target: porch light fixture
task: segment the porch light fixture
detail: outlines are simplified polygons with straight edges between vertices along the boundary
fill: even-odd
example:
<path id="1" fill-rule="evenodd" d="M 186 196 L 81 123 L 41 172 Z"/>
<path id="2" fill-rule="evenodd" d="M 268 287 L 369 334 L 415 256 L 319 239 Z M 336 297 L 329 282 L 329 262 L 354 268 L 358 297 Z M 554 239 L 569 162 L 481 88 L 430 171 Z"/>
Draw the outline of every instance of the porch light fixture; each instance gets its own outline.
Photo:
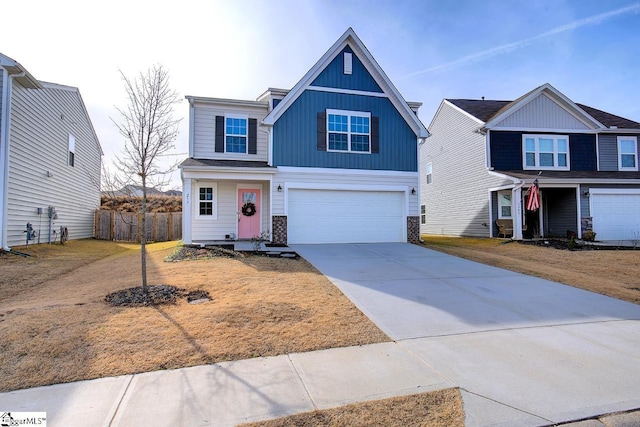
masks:
<path id="1" fill-rule="evenodd" d="M 584 196 L 586 197 L 590 197 L 590 193 L 589 190 L 585 190 L 583 193 Z"/>
<path id="2" fill-rule="evenodd" d="M 416 194 L 416 190 L 414 186 L 411 191 L 411 194 L 414 195 Z"/>
<path id="3" fill-rule="evenodd" d="M 282 192 L 282 186 L 279 184 L 277 188 L 278 193 L 279 192 Z"/>

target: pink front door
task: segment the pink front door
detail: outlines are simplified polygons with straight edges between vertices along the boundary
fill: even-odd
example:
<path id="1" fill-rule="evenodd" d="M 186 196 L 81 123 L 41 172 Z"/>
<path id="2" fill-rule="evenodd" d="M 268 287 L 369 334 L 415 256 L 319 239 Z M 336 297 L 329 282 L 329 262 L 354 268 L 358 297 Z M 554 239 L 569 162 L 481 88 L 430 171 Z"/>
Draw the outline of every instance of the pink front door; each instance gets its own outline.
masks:
<path id="1" fill-rule="evenodd" d="M 242 188 L 238 190 L 238 239 L 249 239 L 256 236 L 260 236 L 261 232 L 261 207 L 260 198 L 261 189 L 256 189 Z"/>

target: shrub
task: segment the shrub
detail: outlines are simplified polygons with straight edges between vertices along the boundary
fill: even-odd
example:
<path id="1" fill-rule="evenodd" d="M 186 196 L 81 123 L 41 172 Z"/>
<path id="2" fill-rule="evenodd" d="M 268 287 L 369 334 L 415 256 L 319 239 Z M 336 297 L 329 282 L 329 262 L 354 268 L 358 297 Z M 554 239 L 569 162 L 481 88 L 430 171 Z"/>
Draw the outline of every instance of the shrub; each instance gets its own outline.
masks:
<path id="1" fill-rule="evenodd" d="M 582 237 L 584 241 L 589 241 L 591 242 L 595 241 L 596 234 L 595 232 L 591 230 L 588 230 L 584 232 Z"/>

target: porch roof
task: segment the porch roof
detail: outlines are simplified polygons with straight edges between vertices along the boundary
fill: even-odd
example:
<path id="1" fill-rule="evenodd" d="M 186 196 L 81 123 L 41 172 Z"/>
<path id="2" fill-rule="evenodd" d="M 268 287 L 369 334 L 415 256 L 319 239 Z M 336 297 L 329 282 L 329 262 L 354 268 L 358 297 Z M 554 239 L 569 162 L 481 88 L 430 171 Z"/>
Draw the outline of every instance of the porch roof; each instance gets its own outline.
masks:
<path id="1" fill-rule="evenodd" d="M 204 167 L 221 168 L 263 168 L 273 169 L 275 171 L 276 167 L 269 165 L 267 162 L 261 161 L 226 160 L 188 158 L 179 165 L 180 168 L 200 168 Z"/>
<path id="2" fill-rule="evenodd" d="M 618 180 L 624 181 L 633 180 L 638 180 L 636 184 L 640 184 L 640 172 L 636 171 L 549 171 L 545 170 L 538 176 L 539 170 L 523 171 L 495 171 L 495 172 L 520 180 L 534 181 L 537 177 L 541 183 L 548 180 L 552 180 L 556 182 L 563 180 L 574 182 L 578 180 L 592 182 Z"/>

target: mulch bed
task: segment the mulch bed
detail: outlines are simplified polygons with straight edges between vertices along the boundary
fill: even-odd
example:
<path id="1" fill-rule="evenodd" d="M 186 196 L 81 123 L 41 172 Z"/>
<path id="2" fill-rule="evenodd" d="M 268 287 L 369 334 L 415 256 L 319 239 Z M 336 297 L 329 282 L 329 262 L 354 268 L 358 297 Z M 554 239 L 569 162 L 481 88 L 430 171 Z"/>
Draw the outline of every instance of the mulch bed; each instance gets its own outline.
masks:
<path id="1" fill-rule="evenodd" d="M 165 258 L 164 262 L 178 262 L 188 260 L 210 259 L 214 258 L 225 257 L 227 258 L 244 257 L 244 254 L 231 250 L 219 247 L 206 247 L 202 248 L 198 247 L 181 246 Z"/>
<path id="2" fill-rule="evenodd" d="M 605 250 L 633 250 L 637 248 L 630 246 L 600 245 L 596 242 L 595 243 L 591 242 L 587 243 L 583 241 L 574 241 L 563 239 L 546 239 L 544 240 L 519 240 L 518 243 L 528 245 L 532 245 L 557 249 L 561 250 L 580 251 Z"/>
<path id="3" fill-rule="evenodd" d="M 175 304 L 179 298 L 185 297 L 188 302 L 199 300 L 212 300 L 208 292 L 201 290 L 187 292 L 183 289 L 168 285 L 153 285 L 147 287 L 146 293 L 141 286 L 122 290 L 111 293 L 105 297 L 105 301 L 113 306 L 133 307 L 150 306 L 168 304 Z"/>

